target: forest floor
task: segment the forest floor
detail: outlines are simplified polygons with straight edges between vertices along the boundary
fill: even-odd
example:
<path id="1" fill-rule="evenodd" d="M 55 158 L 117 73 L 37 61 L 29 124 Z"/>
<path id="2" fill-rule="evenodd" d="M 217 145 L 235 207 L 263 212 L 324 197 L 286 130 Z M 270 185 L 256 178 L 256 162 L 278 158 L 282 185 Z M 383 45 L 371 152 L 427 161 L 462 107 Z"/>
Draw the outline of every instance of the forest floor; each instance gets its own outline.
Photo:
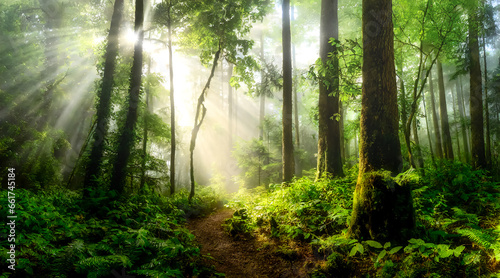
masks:
<path id="1" fill-rule="evenodd" d="M 195 219 L 188 221 L 188 229 L 196 236 L 196 240 L 201 246 L 201 254 L 210 256 L 214 259 L 205 261 L 215 266 L 216 271 L 220 273 L 225 273 L 227 277 L 308 277 L 307 273 L 313 269 L 317 260 L 314 256 L 309 245 L 293 242 L 280 242 L 279 240 L 271 238 L 262 233 L 257 233 L 252 235 L 231 237 L 225 230 L 223 226 L 225 220 L 232 217 L 233 211 L 229 209 L 222 209 L 215 212 L 207 217 Z M 284 252 L 281 250 L 290 250 L 293 252 Z"/>

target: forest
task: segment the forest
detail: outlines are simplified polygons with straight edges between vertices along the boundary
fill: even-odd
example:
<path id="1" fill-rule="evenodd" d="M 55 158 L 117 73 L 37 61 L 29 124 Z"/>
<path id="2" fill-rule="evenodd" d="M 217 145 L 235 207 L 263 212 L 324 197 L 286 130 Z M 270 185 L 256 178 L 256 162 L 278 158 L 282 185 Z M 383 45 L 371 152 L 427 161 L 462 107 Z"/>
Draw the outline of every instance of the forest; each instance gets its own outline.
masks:
<path id="1" fill-rule="evenodd" d="M 500 277 L 500 29 L 500 0 L 22 0 L 0 1 L 0 259 L 0 277 L 383 277 Z"/>

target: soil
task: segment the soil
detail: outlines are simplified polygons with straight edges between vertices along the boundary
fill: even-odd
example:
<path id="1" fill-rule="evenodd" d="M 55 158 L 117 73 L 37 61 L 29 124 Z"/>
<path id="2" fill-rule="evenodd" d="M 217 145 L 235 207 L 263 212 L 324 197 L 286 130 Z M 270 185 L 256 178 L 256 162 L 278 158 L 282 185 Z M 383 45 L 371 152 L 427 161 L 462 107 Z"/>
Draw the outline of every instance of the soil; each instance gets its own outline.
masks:
<path id="1" fill-rule="evenodd" d="M 315 265 L 316 260 L 308 244 L 293 242 L 281 242 L 275 239 L 271 239 L 263 233 L 257 233 L 252 235 L 231 237 L 224 229 L 222 225 L 227 219 L 232 217 L 233 211 L 229 209 L 221 209 L 205 218 L 193 219 L 188 222 L 188 229 L 196 236 L 196 240 L 201 246 L 201 254 L 210 256 L 214 259 L 206 262 L 213 265 L 218 273 L 225 273 L 226 277 L 270 277 L 274 278 L 283 277 L 308 277 L 307 273 L 310 272 Z M 280 252 L 284 248 L 287 250 L 292 250 L 292 256 L 286 255 L 288 253 Z"/>

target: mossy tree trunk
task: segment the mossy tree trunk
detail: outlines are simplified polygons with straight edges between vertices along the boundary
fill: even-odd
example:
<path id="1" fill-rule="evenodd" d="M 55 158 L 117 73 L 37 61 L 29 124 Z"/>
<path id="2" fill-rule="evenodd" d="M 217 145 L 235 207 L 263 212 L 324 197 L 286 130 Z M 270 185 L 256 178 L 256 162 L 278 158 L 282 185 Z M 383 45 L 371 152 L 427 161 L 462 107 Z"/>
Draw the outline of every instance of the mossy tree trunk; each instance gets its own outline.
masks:
<path id="1" fill-rule="evenodd" d="M 144 14 L 144 0 L 136 0 L 135 15 L 135 32 L 139 35 L 134 47 L 133 62 L 131 70 L 128 101 L 128 109 L 125 124 L 121 132 L 118 142 L 117 156 L 115 161 L 111 180 L 110 189 L 116 191 L 119 195 L 123 192 L 125 184 L 125 180 L 127 172 L 127 165 L 131 151 L 134 145 L 136 135 L 135 132 L 138 115 L 138 111 L 140 100 L 141 85 L 142 79 L 143 55 L 143 40 L 144 34 L 143 30 Z"/>
<path id="2" fill-rule="evenodd" d="M 99 98 L 96 109 L 96 117 L 95 130 L 92 136 L 92 144 L 88 163 L 86 166 L 84 182 L 84 197 L 90 197 L 90 190 L 98 186 L 97 179 L 100 174 L 101 162 L 104 151 L 105 143 L 105 138 L 107 137 L 111 102 L 111 95 L 114 81 L 113 80 L 116 64 L 116 58 L 118 53 L 119 39 L 119 27 L 122 19 L 124 0 L 115 0 L 114 7 L 105 55 L 105 60 L 103 76 L 98 96 Z"/>
<path id="3" fill-rule="evenodd" d="M 365 240 L 369 239 L 380 240 L 403 240 L 410 236 L 414 227 L 414 218 L 411 191 L 408 185 L 399 185 L 390 177 L 399 173 L 402 168 L 402 159 L 398 131 L 398 115 L 397 92 L 394 62 L 393 29 L 392 16 L 392 0 L 363 0 L 363 18 L 362 22 L 364 59 L 362 72 L 363 76 L 362 101 L 360 128 L 360 159 L 359 174 L 354 196 L 353 209 L 349 231 L 349 235 L 355 238 Z"/>
<path id="4" fill-rule="evenodd" d="M 470 106 L 471 128 L 471 154 L 473 167 L 478 168 L 484 168 L 487 166 L 485 152 L 484 130 L 483 121 L 482 81 L 480 63 L 478 35 L 478 24 L 479 22 L 476 10 L 474 10 L 469 13 L 469 41 L 470 63 L 469 69 L 470 71 Z"/>

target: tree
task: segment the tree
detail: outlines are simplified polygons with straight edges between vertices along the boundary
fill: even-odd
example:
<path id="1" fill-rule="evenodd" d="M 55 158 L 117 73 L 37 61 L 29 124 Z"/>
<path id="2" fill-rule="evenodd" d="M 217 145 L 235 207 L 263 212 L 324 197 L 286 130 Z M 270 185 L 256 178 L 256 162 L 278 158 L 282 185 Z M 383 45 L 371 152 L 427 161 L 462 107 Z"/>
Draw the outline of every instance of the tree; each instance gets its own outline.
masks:
<path id="1" fill-rule="evenodd" d="M 294 175 L 295 170 L 294 163 L 293 129 L 293 124 L 292 87 L 291 41 L 290 20 L 290 0 L 283 0 L 282 9 L 282 38 L 283 60 L 283 89 L 282 132 L 282 145 L 283 150 L 282 154 L 283 172 L 283 182 L 290 182 Z"/>
<path id="2" fill-rule="evenodd" d="M 299 120 L 298 99 L 298 92 L 297 94 L 298 80 L 299 76 L 297 75 L 296 56 L 296 50 L 295 45 L 296 44 L 292 43 L 292 59 L 293 79 L 293 108 L 295 137 L 295 149 L 300 149 L 300 124 Z M 301 159 L 300 155 L 295 155 L 295 162 L 296 176 L 301 177 L 302 175 L 302 170 Z M 294 7 L 292 4 L 291 9 L 291 21 L 293 25 L 294 19 L 295 14 Z"/>
<path id="3" fill-rule="evenodd" d="M 441 159 L 444 157 L 443 154 L 443 149 L 442 145 L 441 132 L 439 126 L 439 119 L 436 110 L 436 105 L 433 82 L 432 73 L 430 73 L 429 78 L 429 86 L 430 90 L 431 106 L 432 118 L 435 136 L 435 146 L 438 158 Z"/>
<path id="4" fill-rule="evenodd" d="M 339 118 L 340 114 L 339 105 L 339 63 L 336 51 L 336 46 L 338 39 L 338 18 L 337 14 L 338 4 L 337 0 L 323 0 L 321 6 L 320 35 L 320 57 L 324 66 L 327 70 L 325 75 L 319 83 L 319 99 L 318 106 L 319 110 L 318 153 L 317 171 L 316 180 L 328 173 L 334 176 L 343 176 L 340 135 L 340 123 Z"/>
<path id="5" fill-rule="evenodd" d="M 260 1 L 248 0 L 242 2 L 226 1 L 222 1 L 205 2 L 199 7 L 195 18 L 193 18 L 191 26 L 185 31 L 187 41 L 193 45 L 201 48 L 201 60 L 203 64 L 207 65 L 209 60 L 212 60 L 212 65 L 209 77 L 201 93 L 198 98 L 195 115 L 194 125 L 191 133 L 190 148 L 190 191 L 189 200 L 191 201 L 195 193 L 194 160 L 194 152 L 196 144 L 196 140 L 207 111 L 204 104 L 218 61 L 222 56 L 237 67 L 242 64 L 245 66 L 249 64 L 249 59 L 245 56 L 252 45 L 252 42 L 239 38 L 250 31 L 251 23 L 262 19 L 266 12 L 268 7 L 265 0 Z M 243 58 L 238 58 L 240 53 Z"/>
<path id="6" fill-rule="evenodd" d="M 95 128 L 93 132 L 93 141 L 89 157 L 89 161 L 86 167 L 84 183 L 84 196 L 89 197 L 91 188 L 97 188 L 97 182 L 96 180 L 100 173 L 101 161 L 104 150 L 104 140 L 107 136 L 111 103 L 111 95 L 113 88 L 113 80 L 116 64 L 116 58 L 118 53 L 119 27 L 121 22 L 123 10 L 123 0 L 115 0 L 110 29 L 108 36 L 108 42 L 105 55 L 104 71 L 100 89 L 98 93 L 98 97 Z"/>
<path id="7" fill-rule="evenodd" d="M 469 17 L 468 21 L 469 33 L 468 45 L 470 57 L 469 73 L 470 77 L 470 105 L 471 127 L 471 154 L 473 167 L 478 168 L 484 168 L 487 166 L 485 154 L 484 128 L 483 123 L 483 112 L 482 89 L 482 81 L 480 64 L 479 45 L 478 37 L 479 23 L 477 12 L 477 8 L 473 7 L 469 11 Z"/>
<path id="8" fill-rule="evenodd" d="M 457 12 L 458 6 L 455 1 L 435 1 L 427 0 L 425 1 L 416 1 L 400 2 L 396 22 L 398 25 L 397 41 L 404 46 L 409 46 L 411 51 L 415 51 L 415 55 L 418 59 L 418 63 L 414 66 L 417 70 L 413 84 L 412 93 L 412 99 L 408 108 L 410 109 L 408 113 L 402 113 L 403 115 L 407 114 L 408 116 L 403 130 L 405 134 L 405 143 L 407 148 L 410 163 L 413 168 L 414 164 L 410 138 L 413 121 L 417 112 L 419 99 L 422 95 L 426 81 L 429 76 L 434 65 L 449 42 L 453 40 L 460 13 Z M 411 10 L 416 13 L 408 15 L 408 5 L 414 6 Z M 411 38 L 417 38 L 418 45 L 411 42 Z M 412 55 L 408 55 L 411 60 Z M 430 63 L 426 62 L 430 59 Z"/>
<path id="9" fill-rule="evenodd" d="M 456 84 L 457 88 L 457 99 L 458 107 L 460 118 L 459 118 L 461 130 L 462 132 L 462 137 L 464 153 L 466 163 L 470 163 L 470 158 L 468 140 L 466 123 L 465 122 L 463 95 L 461 81 L 462 80 L 458 79 Z"/>
<path id="10" fill-rule="evenodd" d="M 349 231 L 349 235 L 361 239 L 373 239 L 377 240 L 390 239 L 404 239 L 410 235 L 414 225 L 414 217 L 411 193 L 409 186 L 398 185 L 390 176 L 398 174 L 402 168 L 402 159 L 398 131 L 398 118 L 397 91 L 395 74 L 392 13 L 392 0 L 363 0 L 362 24 L 363 36 L 363 71 L 362 105 L 360 125 L 360 153 L 359 174 L 354 196 L 353 209 Z"/>
<path id="11" fill-rule="evenodd" d="M 141 84 L 142 80 L 143 52 L 143 42 L 144 34 L 143 30 L 144 16 L 144 0 L 136 0 L 134 30 L 138 37 L 134 47 L 133 62 L 131 69 L 128 102 L 128 107 L 126 119 L 119 138 L 116 158 L 111 179 L 110 189 L 115 191 L 119 194 L 123 193 L 126 174 L 126 168 L 132 148 L 134 145 L 136 135 L 135 132 L 138 114 L 138 109 L 140 101 Z"/>
<path id="12" fill-rule="evenodd" d="M 437 66 L 438 74 L 439 96 L 440 111 L 441 127 L 443 136 L 444 152 L 444 158 L 451 160 L 455 159 L 454 158 L 450 129 L 449 125 L 447 109 L 445 88 L 444 83 L 443 71 L 441 62 L 438 61 Z"/>
<path id="13" fill-rule="evenodd" d="M 429 145 L 430 153 L 433 165 L 435 166 L 436 165 L 435 161 L 435 157 L 432 145 L 432 139 L 431 141 L 429 122 L 427 114 L 426 103 L 425 97 L 423 97 L 422 100 L 422 102 L 424 110 L 424 114 L 426 125 L 427 137 Z"/>

